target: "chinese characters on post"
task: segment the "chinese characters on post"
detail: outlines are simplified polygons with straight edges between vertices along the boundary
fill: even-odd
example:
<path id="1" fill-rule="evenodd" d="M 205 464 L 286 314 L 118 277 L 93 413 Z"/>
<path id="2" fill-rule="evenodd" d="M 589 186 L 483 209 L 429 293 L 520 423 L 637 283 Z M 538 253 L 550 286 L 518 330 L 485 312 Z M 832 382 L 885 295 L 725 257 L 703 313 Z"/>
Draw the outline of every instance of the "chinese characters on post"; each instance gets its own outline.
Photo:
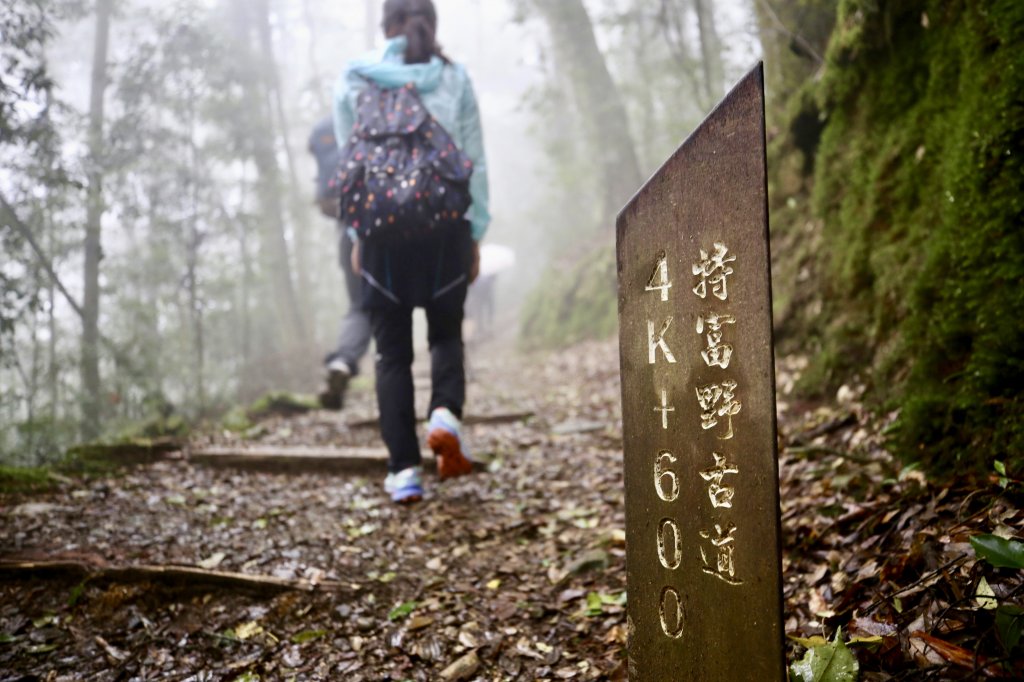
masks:
<path id="1" fill-rule="evenodd" d="M 618 271 L 628 597 L 629 679 L 633 682 L 687 679 L 727 682 L 738 679 L 785 680 L 771 309 L 763 107 L 763 75 L 759 67 L 750 73 L 623 209 L 616 226 Z"/>
<path id="2" fill-rule="evenodd" d="M 707 348 L 701 352 L 701 358 L 707 367 L 727 371 L 734 347 L 724 341 L 724 326 L 738 323 L 735 316 L 721 310 L 728 305 L 728 278 L 734 271 L 730 264 L 737 260 L 723 243 L 715 241 L 713 256 L 701 248 L 700 260 L 692 266 L 692 273 L 699 279 L 691 291 L 702 301 L 710 293 L 722 302 L 719 310 L 699 312 L 696 328 L 698 334 L 706 333 Z M 742 579 L 736 575 L 735 560 L 737 526 L 723 515 L 713 520 L 712 529 L 700 529 L 698 538 L 690 538 L 698 545 L 702 571 L 731 585 L 742 585 Z M 723 423 L 723 435 L 717 435 L 718 440 L 728 441 L 735 437 L 733 418 L 741 412 L 742 404 L 737 396 L 738 385 L 725 374 L 719 382 L 694 388 L 701 410 L 701 430 L 708 431 Z M 739 475 L 739 467 L 717 450 L 708 453 L 714 464 L 706 469 L 692 471 L 707 483 L 708 499 L 713 510 L 731 509 L 735 488 L 724 483 L 725 475 Z M 666 338 L 673 320 L 672 315 L 666 315 L 660 324 L 652 320 L 647 321 L 648 362 L 654 373 L 655 386 L 677 361 Z M 688 544 L 682 536 L 678 520 L 664 515 L 657 527 L 658 562 L 665 568 L 674 571 L 680 567 Z M 653 455 L 653 484 L 659 499 L 667 503 L 674 503 L 679 496 L 678 472 L 672 467 L 680 462 L 670 449 L 660 449 Z M 659 617 L 664 635 L 673 639 L 683 636 L 682 603 L 675 587 L 667 585 L 662 587 Z M 661 303 L 670 303 L 671 278 L 665 252 L 661 250 L 657 255 L 645 292 L 656 293 Z M 660 413 L 661 430 L 668 431 L 670 413 L 675 411 L 666 388 L 659 388 L 660 401 L 652 410 Z M 665 491 L 664 482 L 670 481 L 669 492 Z M 661 447 L 670 448 L 671 443 L 663 443 Z"/>

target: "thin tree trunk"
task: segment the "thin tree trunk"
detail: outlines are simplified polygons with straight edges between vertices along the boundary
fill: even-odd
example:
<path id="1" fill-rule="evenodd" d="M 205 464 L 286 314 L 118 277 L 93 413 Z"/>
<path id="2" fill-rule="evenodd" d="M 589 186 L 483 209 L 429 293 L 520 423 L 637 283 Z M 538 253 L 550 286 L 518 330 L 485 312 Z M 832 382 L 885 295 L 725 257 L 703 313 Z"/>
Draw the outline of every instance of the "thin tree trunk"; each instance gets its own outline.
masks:
<path id="1" fill-rule="evenodd" d="M 28 379 L 28 383 L 26 387 L 27 423 L 30 427 L 27 431 L 25 450 L 29 455 L 33 465 L 37 464 L 37 429 L 35 423 L 39 390 L 40 362 L 40 348 L 38 330 L 38 316 L 34 313 L 31 317 L 31 358 Z M 37 290 L 42 286 L 40 269 L 36 268 L 34 273 L 35 287 Z"/>
<path id="2" fill-rule="evenodd" d="M 260 0 L 258 26 L 267 82 L 267 97 L 276 116 L 279 135 L 284 149 L 289 179 L 288 192 L 290 199 L 290 213 L 293 219 L 293 236 L 297 285 L 301 296 L 297 299 L 299 306 L 297 313 L 300 319 L 300 339 L 310 341 L 309 322 L 311 315 L 309 297 L 312 290 L 310 279 L 308 235 L 310 225 L 308 208 L 311 203 L 298 192 L 300 187 L 293 150 L 289 138 L 289 129 L 271 32 L 269 6 L 268 0 Z"/>
<path id="3" fill-rule="evenodd" d="M 55 309 L 56 301 L 56 286 L 52 278 L 48 278 L 47 287 L 48 318 L 47 322 L 49 335 L 48 344 L 48 365 L 47 382 L 50 400 L 49 413 L 51 424 L 55 426 L 58 416 L 58 405 L 60 400 L 59 389 L 59 378 L 57 354 L 57 326 Z M 46 228 L 49 244 L 49 251 L 51 255 L 56 252 L 56 241 L 49 206 L 44 211 Z M 45 269 L 53 271 L 53 265 L 51 261 Z"/>
<path id="4" fill-rule="evenodd" d="M 589 129 L 591 148 L 601 169 L 605 197 L 604 214 L 610 220 L 627 199 L 639 188 L 642 179 L 634 146 L 630 134 L 626 109 L 597 44 L 590 18 L 581 0 L 532 0 L 532 4 L 549 26 L 555 57 L 561 69 L 567 72 L 581 114 Z"/>
<path id="5" fill-rule="evenodd" d="M 101 389 L 99 367 L 99 335 L 98 326 L 100 310 L 99 267 L 101 257 L 101 225 L 103 212 L 102 163 L 104 139 L 104 95 L 107 82 L 107 58 L 112 0 L 96 0 L 96 26 L 91 81 L 88 142 L 90 165 L 87 177 L 87 205 L 84 271 L 84 295 L 82 309 L 81 370 L 83 394 L 82 415 L 82 434 L 87 439 L 93 439 L 100 433 Z"/>
<path id="6" fill-rule="evenodd" d="M 239 384 L 239 392 L 241 397 L 248 396 L 250 388 L 253 384 L 252 377 L 252 328 L 250 304 L 253 274 L 253 264 L 248 241 L 248 231 L 244 225 L 239 224 L 239 244 L 241 252 L 243 271 L 241 286 L 241 335 L 242 379 Z"/>
<path id="7" fill-rule="evenodd" d="M 721 42 L 717 32 L 714 17 L 713 6 L 710 0 L 694 0 L 694 6 L 697 18 L 701 46 L 703 78 L 706 93 L 711 107 L 722 97 L 724 85 L 724 71 Z"/>
<path id="8" fill-rule="evenodd" d="M 193 218 L 190 222 L 187 249 L 187 272 L 186 277 L 188 293 L 188 306 L 193 335 L 193 366 L 192 371 L 197 413 L 202 414 L 205 409 L 203 318 L 199 293 L 198 276 L 199 251 L 201 242 L 201 237 Z"/>
<path id="9" fill-rule="evenodd" d="M 187 242 L 187 279 L 190 319 L 193 330 L 194 359 L 193 376 L 197 412 L 200 416 L 205 412 L 204 357 L 204 330 L 202 304 L 199 293 L 199 256 L 202 240 L 202 235 L 198 226 L 198 203 L 199 172 L 198 153 L 195 141 L 195 115 L 192 103 L 194 98 L 189 98 L 189 121 L 190 191 L 191 215 L 189 221 L 189 232 Z"/>
<path id="10" fill-rule="evenodd" d="M 279 167 L 274 148 L 272 116 L 267 103 L 267 84 L 265 78 L 248 71 L 244 90 L 247 108 L 252 118 L 251 154 L 258 172 L 257 189 L 260 217 L 263 229 L 259 251 L 268 280 L 265 286 L 269 289 L 266 300 L 273 302 L 277 320 L 270 325 L 278 338 L 276 352 L 295 348 L 302 334 L 303 324 L 291 266 L 290 248 L 287 237 L 281 198 L 282 186 Z M 260 22 L 259 7 L 246 0 L 233 0 L 233 9 L 241 31 L 239 48 L 246 59 L 258 64 L 263 62 L 257 55 Z"/>

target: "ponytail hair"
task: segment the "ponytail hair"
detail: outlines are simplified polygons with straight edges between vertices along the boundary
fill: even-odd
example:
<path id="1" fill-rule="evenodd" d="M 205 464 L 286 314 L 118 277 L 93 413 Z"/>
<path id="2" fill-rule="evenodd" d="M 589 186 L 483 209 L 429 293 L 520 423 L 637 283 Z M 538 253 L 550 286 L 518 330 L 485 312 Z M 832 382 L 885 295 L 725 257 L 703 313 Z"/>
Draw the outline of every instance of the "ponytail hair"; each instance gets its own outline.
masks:
<path id="1" fill-rule="evenodd" d="M 429 62 L 432 56 L 437 55 L 447 63 L 451 62 L 442 52 L 436 41 L 437 15 L 432 0 L 384 0 L 382 27 L 389 37 L 404 35 L 407 40 L 404 62 L 408 64 Z"/>

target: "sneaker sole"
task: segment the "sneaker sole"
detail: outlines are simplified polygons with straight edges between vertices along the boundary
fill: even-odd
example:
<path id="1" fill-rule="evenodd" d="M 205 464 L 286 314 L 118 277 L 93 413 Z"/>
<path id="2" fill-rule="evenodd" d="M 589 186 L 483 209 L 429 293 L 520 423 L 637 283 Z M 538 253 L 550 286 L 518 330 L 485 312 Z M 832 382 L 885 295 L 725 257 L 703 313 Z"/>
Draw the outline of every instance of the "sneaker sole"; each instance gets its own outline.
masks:
<path id="1" fill-rule="evenodd" d="M 406 496 L 396 499 L 392 496 L 392 501 L 397 504 L 402 505 L 408 505 L 422 501 L 422 493 L 413 493 Z"/>
<path id="2" fill-rule="evenodd" d="M 467 475 L 472 472 L 472 464 L 462 452 L 459 440 L 455 435 L 443 429 L 433 429 L 428 436 L 428 445 L 437 457 L 437 466 L 439 478 L 443 480 Z"/>

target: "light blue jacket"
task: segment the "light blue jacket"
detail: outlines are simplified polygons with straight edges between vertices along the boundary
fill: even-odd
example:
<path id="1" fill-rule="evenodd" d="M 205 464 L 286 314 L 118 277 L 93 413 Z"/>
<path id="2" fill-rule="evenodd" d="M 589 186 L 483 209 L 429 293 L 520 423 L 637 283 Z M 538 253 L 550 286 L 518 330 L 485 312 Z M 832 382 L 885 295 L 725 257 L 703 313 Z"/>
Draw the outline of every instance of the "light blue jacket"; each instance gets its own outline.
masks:
<path id="1" fill-rule="evenodd" d="M 365 79 L 370 79 L 384 88 L 396 88 L 411 82 L 415 84 L 426 108 L 449 133 L 460 148 L 473 162 L 474 168 L 470 183 L 471 205 L 467 216 L 472 226 L 472 237 L 478 242 L 482 239 L 490 222 L 487 170 L 479 111 L 471 81 L 463 66 L 456 64 L 447 64 L 435 55 L 428 64 L 404 64 L 406 37 L 400 36 L 387 40 L 383 47 L 351 61 L 335 86 L 333 114 L 336 138 L 342 147 L 349 138 L 353 127 L 356 97 L 365 84 Z"/>

